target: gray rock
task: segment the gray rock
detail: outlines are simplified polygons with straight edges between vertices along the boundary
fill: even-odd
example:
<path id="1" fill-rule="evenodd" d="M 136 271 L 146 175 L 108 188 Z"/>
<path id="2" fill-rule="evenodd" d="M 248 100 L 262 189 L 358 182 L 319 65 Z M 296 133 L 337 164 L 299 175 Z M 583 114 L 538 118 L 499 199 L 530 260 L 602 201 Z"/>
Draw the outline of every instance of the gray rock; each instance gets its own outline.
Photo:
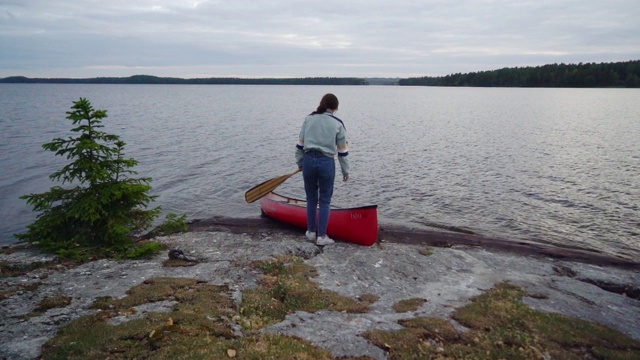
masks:
<path id="1" fill-rule="evenodd" d="M 640 300 L 610 290 L 616 286 L 597 286 L 604 284 L 616 284 L 624 288 L 640 288 L 639 271 L 612 267 L 600 267 L 581 263 L 489 251 L 475 247 L 433 248 L 433 255 L 425 256 L 418 253 L 422 246 L 384 242 L 368 247 L 338 242 L 322 249 L 304 240 L 304 235 L 272 233 L 261 236 L 223 232 L 192 232 L 157 239 L 172 248 L 180 249 L 189 254 L 197 254 L 198 263 L 189 267 L 162 267 L 168 255 L 164 254 L 151 260 L 133 261 L 98 260 L 70 269 L 34 269 L 24 276 L 0 279 L 1 289 L 14 288 L 20 284 L 42 283 L 35 291 L 22 291 L 0 302 L 0 359 L 34 359 L 40 356 L 40 347 L 62 327 L 78 317 L 97 311 L 89 308 L 96 298 L 105 296 L 124 297 L 127 290 L 149 278 L 160 277 L 191 277 L 218 285 L 229 284 L 235 304 L 242 302 L 241 292 L 255 287 L 260 272 L 247 265 L 254 261 L 269 259 L 276 255 L 291 254 L 300 256 L 317 269 L 319 276 L 313 279 L 323 287 L 354 298 L 364 294 L 376 294 L 380 299 L 372 304 L 370 313 L 351 314 L 328 311 L 313 313 L 299 312 L 289 315 L 284 321 L 262 330 L 301 337 L 337 356 L 369 356 L 376 359 L 386 359 L 385 351 L 366 342 L 359 334 L 372 329 L 390 330 L 401 329 L 398 320 L 417 316 L 448 317 L 454 309 L 468 303 L 469 299 L 505 280 L 524 288 L 531 294 L 542 294 L 546 296 L 525 297 L 523 301 L 533 308 L 543 311 L 560 313 L 610 326 L 640 341 Z M 31 312 L 42 298 L 57 294 L 74 298 L 68 307 L 50 310 L 40 316 L 24 320 L 22 316 Z M 397 314 L 392 307 L 396 301 L 416 297 L 429 300 L 414 312 Z M 138 314 L 166 309 L 172 304 L 141 305 Z M 27 262 L 30 256 L 43 256 L 33 253 L 24 258 Z M 0 254 L 0 261 L 6 261 L 5 255 Z"/>

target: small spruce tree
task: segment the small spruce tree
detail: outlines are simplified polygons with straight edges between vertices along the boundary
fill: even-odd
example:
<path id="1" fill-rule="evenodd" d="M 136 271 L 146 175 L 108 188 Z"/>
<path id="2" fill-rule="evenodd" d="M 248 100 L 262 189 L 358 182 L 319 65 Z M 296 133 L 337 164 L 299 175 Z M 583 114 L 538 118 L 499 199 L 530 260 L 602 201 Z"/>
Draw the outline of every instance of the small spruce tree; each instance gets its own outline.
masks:
<path id="1" fill-rule="evenodd" d="M 124 142 L 117 136 L 102 131 L 101 119 L 108 117 L 105 110 L 94 110 L 89 101 L 84 98 L 74 102 L 67 117 L 73 124 L 71 131 L 77 134 L 64 139 L 56 138 L 51 142 L 43 145 L 43 149 L 54 152 L 58 156 L 64 156 L 72 162 L 50 175 L 50 180 L 70 184 L 65 188 L 55 185 L 48 192 L 21 196 L 34 210 L 40 213 L 34 223 L 28 225 L 26 233 L 15 235 L 18 239 L 37 244 L 43 250 L 53 252 L 65 257 L 75 257 L 89 249 L 99 252 L 102 250 L 124 252 L 133 242 L 134 236 L 148 228 L 160 212 L 160 208 L 146 209 L 155 196 L 149 195 L 151 178 L 133 178 L 129 176 L 137 174 L 132 168 L 137 164 L 137 160 L 124 158 Z"/>

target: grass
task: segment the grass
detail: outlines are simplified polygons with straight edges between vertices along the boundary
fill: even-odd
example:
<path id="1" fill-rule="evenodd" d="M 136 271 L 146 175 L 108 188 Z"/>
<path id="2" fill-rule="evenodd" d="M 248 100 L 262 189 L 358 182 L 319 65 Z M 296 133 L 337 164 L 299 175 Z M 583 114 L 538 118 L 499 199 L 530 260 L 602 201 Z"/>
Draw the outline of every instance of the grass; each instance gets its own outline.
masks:
<path id="1" fill-rule="evenodd" d="M 368 311 L 370 305 L 379 299 L 376 295 L 365 294 L 353 299 L 322 289 L 312 280 L 317 271 L 297 257 L 283 256 L 270 261 L 255 262 L 251 265 L 263 272 L 257 288 L 244 293 L 242 307 L 238 308 L 232 299 L 229 288 L 187 278 L 154 278 L 130 289 L 125 297 L 117 299 L 107 297 L 96 299 L 92 307 L 99 312 L 75 320 L 59 331 L 57 335 L 42 347 L 43 359 L 222 359 L 227 358 L 250 359 L 336 359 L 329 351 L 319 348 L 300 338 L 260 332 L 262 328 L 283 320 L 285 316 L 299 310 L 313 312 L 325 309 L 359 313 Z M 470 304 L 455 311 L 452 318 L 470 330 L 460 333 L 449 319 L 418 317 L 398 321 L 404 328 L 399 331 L 372 330 L 360 335 L 388 352 L 390 359 L 634 359 L 640 352 L 640 343 L 606 327 L 559 315 L 539 312 L 529 308 L 520 301 L 527 293 L 514 285 L 503 283 L 473 299 Z M 109 320 L 118 316 L 128 316 L 136 313 L 135 306 L 159 301 L 173 301 L 175 305 L 169 313 L 152 313 L 117 325 L 111 325 Z M 395 303 L 402 309 L 416 309 L 424 303 L 424 299 L 415 298 Z"/>
<path id="2" fill-rule="evenodd" d="M 470 304 L 453 312 L 453 319 L 471 330 L 464 332 L 458 332 L 449 321 L 425 317 L 400 321 L 405 329 L 393 332 L 373 330 L 363 335 L 373 343 L 389 352 L 390 359 L 436 359 L 440 358 L 467 359 L 539 359 L 543 358 L 564 359 L 637 359 L 640 354 L 640 343 L 615 330 L 596 324 L 558 314 L 545 313 L 533 310 L 522 303 L 521 298 L 526 295 L 526 291 L 507 283 L 500 283 L 494 288 L 473 299 Z"/>

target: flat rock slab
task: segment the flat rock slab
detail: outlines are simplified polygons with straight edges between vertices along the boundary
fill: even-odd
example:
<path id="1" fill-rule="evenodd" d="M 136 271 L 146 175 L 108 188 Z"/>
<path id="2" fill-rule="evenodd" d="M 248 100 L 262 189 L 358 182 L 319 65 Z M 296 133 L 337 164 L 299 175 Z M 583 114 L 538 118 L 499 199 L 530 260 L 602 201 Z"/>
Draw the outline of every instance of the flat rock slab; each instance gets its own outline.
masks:
<path id="1" fill-rule="evenodd" d="M 88 308 L 96 298 L 104 296 L 123 297 L 127 290 L 147 279 L 157 277 L 186 277 L 200 279 L 216 285 L 227 284 L 239 294 L 245 290 L 254 288 L 261 273 L 248 265 L 253 261 L 269 259 L 279 254 L 292 254 L 302 257 L 319 271 L 315 280 L 322 287 L 350 297 L 372 294 L 380 297 L 366 314 L 352 314 L 330 311 L 313 313 L 299 312 L 289 315 L 284 321 L 262 330 L 301 337 L 337 356 L 369 356 L 375 359 L 387 359 L 385 352 L 367 342 L 360 334 L 373 329 L 389 330 L 401 328 L 397 320 L 419 316 L 448 318 L 454 310 L 499 282 L 508 281 L 525 289 L 531 294 L 545 294 L 546 298 L 526 297 L 522 300 L 534 309 L 560 313 L 609 326 L 640 341 L 640 300 L 615 289 L 625 289 L 631 293 L 640 287 L 640 274 L 637 270 L 620 267 L 606 267 L 537 256 L 528 256 L 459 245 L 443 248 L 432 248 L 432 255 L 419 254 L 426 245 L 383 242 L 369 248 L 341 242 L 322 248 L 304 240 L 303 234 L 272 229 L 246 232 L 236 231 L 202 231 L 157 238 L 171 247 L 182 249 L 184 253 L 199 260 L 196 265 L 187 267 L 165 267 L 166 253 L 151 260 L 124 261 L 100 260 L 70 268 L 34 269 L 25 275 L 0 279 L 0 292 L 37 282 L 41 285 L 34 291 L 21 290 L 0 302 L 0 359 L 37 359 L 40 353 L 41 346 L 62 327 L 81 316 L 96 311 Z M 40 316 L 24 319 L 24 315 L 32 311 L 42 298 L 60 294 L 73 298 L 70 306 L 50 310 Z M 428 300 L 414 312 L 398 313 L 392 308 L 395 302 L 411 298 L 422 298 Z M 15 252 L 9 255 L 0 254 L 0 261 L 45 261 L 44 257 L 36 253 Z M 161 311 L 172 304 L 160 304 L 159 309 L 150 306 L 148 311 Z"/>

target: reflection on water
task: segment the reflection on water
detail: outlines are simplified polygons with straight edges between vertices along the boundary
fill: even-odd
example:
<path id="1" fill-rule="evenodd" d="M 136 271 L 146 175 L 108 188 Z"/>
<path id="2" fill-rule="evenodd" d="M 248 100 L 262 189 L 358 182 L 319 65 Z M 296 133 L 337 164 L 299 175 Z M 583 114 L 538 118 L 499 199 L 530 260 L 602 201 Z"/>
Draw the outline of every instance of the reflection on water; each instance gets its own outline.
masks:
<path id="1" fill-rule="evenodd" d="M 65 163 L 39 147 L 54 137 L 68 135 L 69 121 L 64 119 L 72 101 L 86 96 L 97 109 L 107 109 L 109 116 L 104 122 L 106 131 L 120 135 L 127 144 L 126 153 L 139 161 L 139 175 L 153 177 L 152 187 L 165 212 L 187 213 L 192 219 L 212 216 L 259 217 L 259 204 L 244 204 L 244 191 L 269 178 L 294 170 L 293 147 L 304 116 L 315 108 L 322 94 L 334 91 L 342 103 L 337 115 L 346 122 L 351 149 L 352 174 L 348 183 L 337 182 L 333 204 L 344 206 L 379 204 L 380 222 L 421 227 L 436 224 L 468 228 L 482 234 L 517 240 L 539 241 L 603 251 L 626 257 L 640 256 L 640 144 L 640 106 L 638 89 L 547 89 L 380 87 L 264 86 L 50 85 L 4 84 L 0 86 L 0 179 L 1 243 L 13 242 L 12 233 L 20 231 L 36 217 L 18 196 L 47 190 L 52 184 L 46 177 Z M 278 190 L 297 197 L 303 196 L 301 176 L 293 177 Z"/>

